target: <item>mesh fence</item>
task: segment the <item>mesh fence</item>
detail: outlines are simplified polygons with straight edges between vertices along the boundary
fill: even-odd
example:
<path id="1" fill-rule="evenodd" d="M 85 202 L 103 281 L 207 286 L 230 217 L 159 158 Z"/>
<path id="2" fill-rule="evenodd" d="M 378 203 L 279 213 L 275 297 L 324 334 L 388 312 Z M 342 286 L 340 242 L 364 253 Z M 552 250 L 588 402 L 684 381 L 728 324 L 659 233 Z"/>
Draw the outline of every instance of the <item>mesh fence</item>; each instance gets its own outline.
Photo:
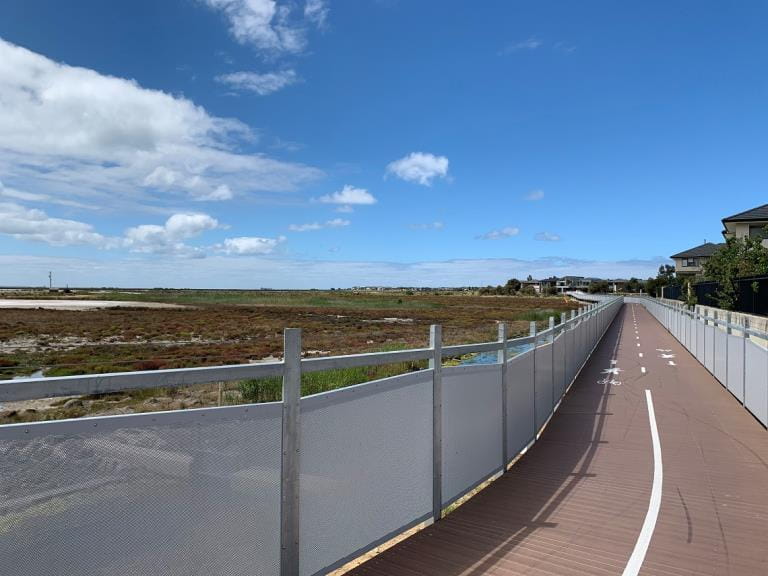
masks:
<path id="1" fill-rule="evenodd" d="M 507 401 L 507 423 L 508 447 L 510 455 L 516 455 L 533 440 L 535 432 L 534 421 L 534 355 L 532 350 L 524 354 L 514 358 L 508 362 L 508 371 L 507 382 L 508 386 Z"/>
<path id="2" fill-rule="evenodd" d="M 431 371 L 393 377 L 303 399 L 301 420 L 300 527 L 300 574 L 305 575 L 323 573 L 384 539 L 396 534 L 416 521 L 425 519 L 432 512 L 432 382 Z"/>
<path id="3" fill-rule="evenodd" d="M 551 413 L 553 405 L 553 369 L 552 344 L 537 348 L 535 354 L 535 400 L 536 428 L 538 429 L 542 427 Z"/>
<path id="4" fill-rule="evenodd" d="M 744 403 L 746 408 L 765 425 L 768 425 L 768 351 L 748 340 L 745 344 L 745 365 L 746 369 L 744 391 Z"/>
<path id="5" fill-rule="evenodd" d="M 738 400 L 743 401 L 744 391 L 744 354 L 745 338 L 733 335 L 728 335 L 728 355 L 727 378 L 727 388 Z"/>
<path id="6" fill-rule="evenodd" d="M 443 445 L 443 484 L 442 488 L 443 506 L 447 505 L 501 468 L 503 464 L 502 437 L 501 365 L 446 368 L 443 372 Z"/>
<path id="7" fill-rule="evenodd" d="M 100 418 L 0 427 L 0 565 L 7 574 L 36 576 L 71 575 L 228 575 L 277 574 L 279 569 L 280 405 L 266 405 Z"/>

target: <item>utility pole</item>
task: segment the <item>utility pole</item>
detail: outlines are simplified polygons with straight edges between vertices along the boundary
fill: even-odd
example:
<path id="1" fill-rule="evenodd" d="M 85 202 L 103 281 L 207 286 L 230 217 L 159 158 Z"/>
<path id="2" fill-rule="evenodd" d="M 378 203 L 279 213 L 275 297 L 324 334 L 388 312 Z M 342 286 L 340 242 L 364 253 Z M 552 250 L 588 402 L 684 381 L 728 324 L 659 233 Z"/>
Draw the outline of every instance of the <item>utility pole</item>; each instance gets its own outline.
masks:
<path id="1" fill-rule="evenodd" d="M 52 290 L 52 273 L 50 270 L 48 275 L 49 277 L 49 290 Z"/>

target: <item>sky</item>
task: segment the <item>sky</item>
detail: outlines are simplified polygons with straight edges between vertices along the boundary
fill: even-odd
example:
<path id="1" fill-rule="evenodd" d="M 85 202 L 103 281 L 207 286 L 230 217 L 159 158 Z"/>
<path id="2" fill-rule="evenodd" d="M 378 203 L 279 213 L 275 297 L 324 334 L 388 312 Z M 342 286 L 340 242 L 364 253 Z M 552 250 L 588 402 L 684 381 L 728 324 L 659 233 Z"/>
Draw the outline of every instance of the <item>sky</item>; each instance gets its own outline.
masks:
<path id="1" fill-rule="evenodd" d="M 701 1 L 502 1 L 481 3 L 413 0 L 70 0 L 4 0 L 0 5 L 0 285 L 45 285 L 52 270 L 56 286 L 255 288 L 322 288 L 373 285 L 446 286 L 500 284 L 508 279 L 568 274 L 617 278 L 650 277 L 669 255 L 707 241 L 721 241 L 721 218 L 765 203 L 768 178 L 768 42 L 764 33 L 768 4 L 759 0 L 728 3 Z"/>

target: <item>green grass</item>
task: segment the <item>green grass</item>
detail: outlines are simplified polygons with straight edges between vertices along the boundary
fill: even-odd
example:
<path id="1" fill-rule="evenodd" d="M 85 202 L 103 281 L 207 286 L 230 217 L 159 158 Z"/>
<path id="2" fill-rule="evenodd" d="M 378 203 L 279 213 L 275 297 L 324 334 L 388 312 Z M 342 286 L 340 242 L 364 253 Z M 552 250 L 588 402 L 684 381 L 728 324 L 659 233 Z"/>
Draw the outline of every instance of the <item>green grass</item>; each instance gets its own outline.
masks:
<path id="1" fill-rule="evenodd" d="M 301 396 L 307 396 L 406 373 L 427 368 L 427 361 L 414 361 L 375 366 L 357 367 L 306 373 L 302 373 Z M 238 389 L 240 393 L 240 401 L 246 403 L 253 403 L 277 401 L 282 400 L 282 380 L 279 376 L 266 378 L 243 380 L 238 383 Z M 384 347 L 379 351 L 384 352 L 401 350 L 408 347 L 400 343 L 393 343 Z M 229 395 L 230 403 L 234 403 L 235 397 Z"/>
<path id="2" fill-rule="evenodd" d="M 435 308 L 437 304 L 402 295 L 379 295 L 357 294 L 349 292 L 317 291 L 259 291 L 195 290 L 165 290 L 157 289 L 134 293 L 117 291 L 100 293 L 96 292 L 80 295 L 96 299 L 115 301 L 148 302 L 157 302 L 186 305 L 294 306 L 330 308 L 382 309 L 412 309 Z"/>
<path id="3" fill-rule="evenodd" d="M 560 321 L 560 312 L 550 309 L 543 309 L 539 310 L 531 310 L 523 311 L 515 315 L 515 320 L 527 321 L 546 322 L 548 321 L 549 317 L 554 317 L 557 325 Z"/>

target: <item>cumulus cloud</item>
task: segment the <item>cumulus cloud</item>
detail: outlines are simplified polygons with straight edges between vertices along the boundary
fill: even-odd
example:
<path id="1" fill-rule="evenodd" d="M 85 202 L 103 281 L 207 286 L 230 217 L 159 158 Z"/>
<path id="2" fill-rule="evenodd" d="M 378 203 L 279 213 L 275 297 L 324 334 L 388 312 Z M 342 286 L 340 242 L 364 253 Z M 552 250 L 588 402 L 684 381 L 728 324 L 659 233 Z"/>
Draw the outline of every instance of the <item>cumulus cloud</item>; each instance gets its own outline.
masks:
<path id="1" fill-rule="evenodd" d="M 190 246 L 185 241 L 195 237 L 206 231 L 218 228 L 219 224 L 216 219 L 206 214 L 198 213 L 190 213 L 188 214 L 174 214 L 162 225 L 145 224 L 130 228 L 126 230 L 123 245 L 133 252 L 152 254 L 165 254 L 185 256 L 205 256 L 202 248 Z"/>
<path id="2" fill-rule="evenodd" d="M 445 226 L 442 221 L 435 221 L 428 223 L 413 224 L 409 227 L 414 230 L 442 230 Z"/>
<path id="3" fill-rule="evenodd" d="M 526 200 L 531 201 L 538 201 L 543 199 L 545 195 L 543 190 L 539 189 L 536 189 L 531 191 L 525 196 Z"/>
<path id="4" fill-rule="evenodd" d="M 548 232 L 540 232 L 535 235 L 535 240 L 540 241 L 556 242 L 561 240 L 561 237 L 557 234 L 552 233 Z"/>
<path id="5" fill-rule="evenodd" d="M 387 171 L 401 179 L 407 181 L 416 182 L 422 185 L 430 186 L 435 178 L 446 178 L 448 174 L 449 160 L 443 156 L 436 156 L 430 153 L 416 152 L 412 153 L 387 165 Z"/>
<path id="6" fill-rule="evenodd" d="M 296 14 L 292 8 L 293 4 L 288 2 L 279 3 L 274 0 L 202 0 L 210 7 L 223 13 L 228 21 L 231 33 L 239 43 L 250 45 L 267 55 L 294 54 L 301 52 L 306 46 L 306 23 L 324 26 L 328 11 L 323 0 L 308 0 L 301 14 Z"/>
<path id="7" fill-rule="evenodd" d="M 224 240 L 223 244 L 216 245 L 213 249 L 228 255 L 265 255 L 272 254 L 281 243 L 285 242 L 286 238 L 282 236 L 275 238 L 251 237 L 244 237 L 228 238 Z"/>
<path id="8" fill-rule="evenodd" d="M 253 92 L 259 95 L 264 96 L 278 91 L 298 81 L 298 76 L 294 70 L 289 69 L 280 71 L 264 73 L 247 72 L 243 71 L 217 76 L 216 81 L 237 90 Z"/>
<path id="9" fill-rule="evenodd" d="M 289 225 L 289 231 L 300 232 L 314 231 L 326 228 L 339 228 L 348 226 L 352 223 L 348 220 L 336 218 L 335 219 L 329 220 L 322 223 L 318 222 L 303 224 L 293 224 Z"/>
<path id="10" fill-rule="evenodd" d="M 262 155 L 241 153 L 236 149 L 255 138 L 250 129 L 237 120 L 212 116 L 188 99 L 141 87 L 134 81 L 103 75 L 91 70 L 57 63 L 45 57 L 0 39 L 0 100 L 3 112 L 0 116 L 0 173 L 19 187 L 32 188 L 27 183 L 34 182 L 36 192 L 77 200 L 110 200 L 109 206 L 142 204 L 159 196 L 175 195 L 196 200 L 227 200 L 235 194 L 291 191 L 322 176 L 321 171 L 300 164 L 281 162 Z"/>
<path id="11" fill-rule="evenodd" d="M 488 240 L 498 240 L 513 237 L 518 235 L 520 231 L 518 227 L 503 227 L 503 228 L 490 231 L 477 237 L 477 239 Z"/>
<path id="12" fill-rule="evenodd" d="M 42 210 L 28 208 L 13 202 L 0 202 L 0 233 L 22 240 L 45 243 L 54 246 L 65 246 L 88 245 L 100 248 L 106 248 L 114 246 L 115 240 L 106 237 L 94 231 L 93 227 L 86 223 L 73 220 L 51 217 Z"/>
<path id="13" fill-rule="evenodd" d="M 345 205 L 345 206 L 360 205 L 371 205 L 377 202 L 376 198 L 370 193 L 366 189 L 353 187 L 349 185 L 345 185 L 342 190 L 321 197 L 317 200 L 322 203 Z"/>

